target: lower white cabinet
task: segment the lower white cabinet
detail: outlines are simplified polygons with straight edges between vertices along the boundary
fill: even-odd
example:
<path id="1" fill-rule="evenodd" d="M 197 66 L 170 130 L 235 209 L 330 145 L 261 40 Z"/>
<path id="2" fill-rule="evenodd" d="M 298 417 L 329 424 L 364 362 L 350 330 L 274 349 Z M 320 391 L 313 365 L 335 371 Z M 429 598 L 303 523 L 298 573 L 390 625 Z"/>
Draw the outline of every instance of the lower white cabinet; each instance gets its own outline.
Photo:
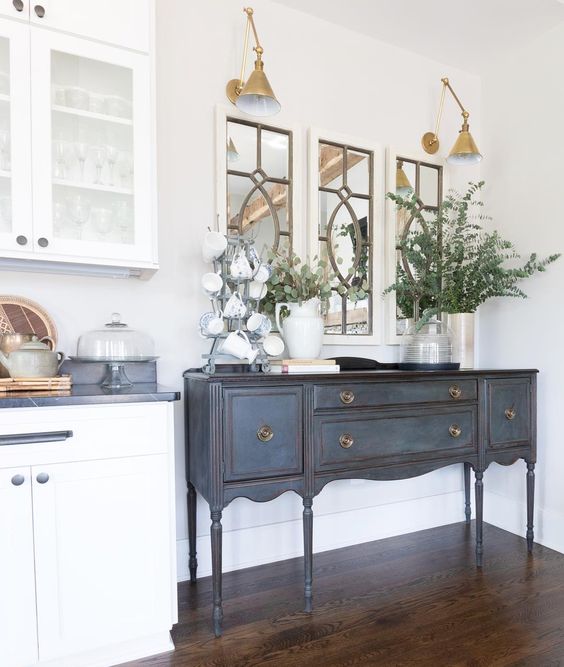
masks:
<path id="1" fill-rule="evenodd" d="M 139 414 L 140 406 L 69 408 L 34 408 L 26 411 L 28 420 L 35 416 L 43 434 L 72 429 L 72 435 L 59 443 L 33 442 L 0 447 L 0 614 L 0 665 L 4 667 L 112 665 L 172 648 L 169 632 L 176 618 L 172 444 L 172 405 L 164 403 L 143 406 L 142 422 L 154 433 L 162 434 L 154 442 L 152 454 L 145 444 L 140 455 L 132 455 L 131 443 L 123 442 L 121 457 L 119 442 L 112 458 L 88 459 L 94 443 L 82 436 L 84 428 L 93 433 L 102 423 L 108 428 L 108 439 Z M 15 415 L 16 423 L 2 423 L 2 432 L 37 434 L 32 424 Z M 2 468 L 2 463 L 20 455 L 24 465 Z"/>

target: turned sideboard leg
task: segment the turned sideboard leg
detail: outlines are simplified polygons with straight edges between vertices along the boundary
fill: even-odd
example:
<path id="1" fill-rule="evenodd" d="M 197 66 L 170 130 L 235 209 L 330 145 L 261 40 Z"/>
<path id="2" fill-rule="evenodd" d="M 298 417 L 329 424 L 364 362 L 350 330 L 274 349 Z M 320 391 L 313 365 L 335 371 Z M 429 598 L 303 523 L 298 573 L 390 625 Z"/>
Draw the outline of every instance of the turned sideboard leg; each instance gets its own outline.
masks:
<path id="1" fill-rule="evenodd" d="M 189 564 L 190 580 L 191 584 L 196 582 L 197 563 L 196 542 L 196 525 L 197 503 L 197 497 L 195 487 L 188 481 L 187 501 L 188 523 L 189 557 Z"/>
<path id="2" fill-rule="evenodd" d="M 469 524 L 471 519 L 471 464 L 464 462 L 464 478 L 465 500 L 465 519 L 467 524 Z"/>
<path id="3" fill-rule="evenodd" d="M 526 535 L 528 552 L 532 554 L 534 535 L 534 501 L 535 479 L 535 464 L 527 461 L 527 530 Z"/>
<path id="4" fill-rule="evenodd" d="M 222 511 L 211 511 L 211 517 L 212 521 L 211 528 L 212 568 L 213 607 L 212 618 L 215 636 L 218 637 L 222 635 L 222 622 L 223 618 L 222 601 L 222 527 L 221 523 Z"/>
<path id="5" fill-rule="evenodd" d="M 483 471 L 475 471 L 475 492 L 476 514 L 476 563 L 477 567 L 482 567 L 483 561 Z"/>
<path id="6" fill-rule="evenodd" d="M 312 612 L 312 578 L 313 556 L 313 512 L 312 510 L 313 498 L 303 498 L 303 504 L 304 508 L 303 513 L 304 550 L 304 567 L 305 573 L 304 582 L 305 612 Z"/>

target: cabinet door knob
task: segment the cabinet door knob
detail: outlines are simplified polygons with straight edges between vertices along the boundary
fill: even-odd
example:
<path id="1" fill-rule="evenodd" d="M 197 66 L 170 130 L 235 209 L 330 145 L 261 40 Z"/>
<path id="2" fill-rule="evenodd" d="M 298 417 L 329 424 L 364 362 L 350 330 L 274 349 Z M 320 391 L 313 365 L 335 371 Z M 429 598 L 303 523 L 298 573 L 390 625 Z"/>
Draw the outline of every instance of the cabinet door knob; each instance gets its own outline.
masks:
<path id="1" fill-rule="evenodd" d="M 12 477 L 11 482 L 14 486 L 18 486 L 22 485 L 25 481 L 25 477 L 21 474 L 17 474 Z"/>
<path id="2" fill-rule="evenodd" d="M 47 247 L 49 244 L 49 243 L 48 239 L 42 237 L 38 239 L 38 245 L 43 248 Z"/>
<path id="3" fill-rule="evenodd" d="M 36 14 L 39 18 L 43 18 L 45 15 L 45 8 L 41 5 L 36 5 L 34 8 L 34 10 Z"/>
<path id="4" fill-rule="evenodd" d="M 27 245 L 28 241 L 27 237 L 23 235 L 18 235 L 16 239 L 17 244 L 21 246 L 23 246 Z"/>
<path id="5" fill-rule="evenodd" d="M 269 442 L 273 438 L 274 434 L 273 430 L 269 425 L 264 425 L 258 429 L 257 434 L 257 438 L 262 442 Z"/>
<path id="6" fill-rule="evenodd" d="M 449 431 L 450 435 L 454 438 L 458 438 L 462 434 L 462 429 L 459 425 L 455 424 L 453 424 L 449 427 Z"/>
<path id="7" fill-rule="evenodd" d="M 511 408 L 507 408 L 505 411 L 505 418 L 511 421 L 516 417 L 516 411 L 512 406 Z"/>
<path id="8" fill-rule="evenodd" d="M 452 398 L 457 399 L 461 397 L 462 393 L 462 392 L 461 388 L 457 385 L 453 385 L 449 387 L 449 394 L 450 394 Z"/>
<path id="9" fill-rule="evenodd" d="M 44 484 L 48 482 L 49 480 L 49 475 L 46 473 L 39 473 L 36 478 L 37 482 L 40 484 Z"/>
<path id="10" fill-rule="evenodd" d="M 351 434 L 342 434 L 339 439 L 340 446 L 345 449 L 352 447 L 354 440 Z"/>
<path id="11" fill-rule="evenodd" d="M 355 397 L 355 396 L 353 392 L 349 390 L 345 390 L 340 393 L 340 399 L 342 403 L 347 405 L 352 403 L 354 401 Z"/>
<path id="12" fill-rule="evenodd" d="M 22 0 L 13 0 L 13 3 L 12 3 L 14 7 L 18 12 L 22 12 L 24 8 L 24 4 Z"/>

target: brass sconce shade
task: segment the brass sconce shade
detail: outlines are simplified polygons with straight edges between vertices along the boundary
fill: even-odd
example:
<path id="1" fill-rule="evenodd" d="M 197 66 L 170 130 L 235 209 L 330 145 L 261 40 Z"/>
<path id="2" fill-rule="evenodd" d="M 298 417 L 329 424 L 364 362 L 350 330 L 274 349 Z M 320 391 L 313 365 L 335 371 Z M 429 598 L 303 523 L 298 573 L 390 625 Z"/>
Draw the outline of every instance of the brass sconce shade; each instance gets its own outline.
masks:
<path id="1" fill-rule="evenodd" d="M 403 166 L 403 161 L 399 160 L 397 161 L 396 176 L 396 194 L 403 196 L 408 195 L 414 191 L 413 187 L 404 171 Z"/>
<path id="2" fill-rule="evenodd" d="M 422 145 L 425 151 L 430 154 L 435 154 L 439 148 L 439 141 L 438 134 L 443 110 L 446 91 L 448 89 L 462 111 L 463 123 L 457 139 L 447 158 L 448 164 L 463 165 L 475 164 L 481 161 L 482 156 L 470 132 L 468 123 L 469 113 L 464 107 L 450 85 L 449 78 L 442 78 L 443 87 L 437 119 L 435 131 L 425 133 L 422 139 Z"/>
<path id="3" fill-rule="evenodd" d="M 250 115 L 259 116 L 269 116 L 278 113 L 281 107 L 264 72 L 264 64 L 262 57 L 264 51 L 259 41 L 253 18 L 253 8 L 244 8 L 247 18 L 247 22 L 245 36 L 243 58 L 240 77 L 229 81 L 226 88 L 227 98 L 242 111 Z M 252 28 L 256 44 L 253 48 L 256 54 L 256 59 L 253 71 L 246 82 L 244 80 L 248 47 L 249 33 Z"/>

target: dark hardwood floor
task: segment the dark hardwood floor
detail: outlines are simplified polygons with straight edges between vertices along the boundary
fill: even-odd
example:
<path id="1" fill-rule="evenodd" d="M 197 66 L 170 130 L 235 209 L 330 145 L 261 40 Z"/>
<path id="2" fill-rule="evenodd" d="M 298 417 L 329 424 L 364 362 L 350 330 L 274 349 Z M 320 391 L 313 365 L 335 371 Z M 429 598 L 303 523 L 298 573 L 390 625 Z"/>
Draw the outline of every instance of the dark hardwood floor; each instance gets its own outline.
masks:
<path id="1" fill-rule="evenodd" d="M 484 570 L 477 571 L 474 564 L 474 527 L 456 524 L 315 555 L 314 571 L 314 610 L 311 616 L 302 612 L 303 559 L 296 559 L 224 574 L 224 635 L 215 640 L 211 625 L 211 578 L 200 579 L 196 585 L 180 584 L 180 621 L 173 633 L 176 652 L 126 664 L 130 667 L 262 666 L 277 667 L 376 665 L 380 666 L 427 665 L 435 667 L 519 666 L 542 667 L 564 665 L 564 555 L 535 544 L 534 556 L 527 556 L 526 540 L 486 524 Z"/>

